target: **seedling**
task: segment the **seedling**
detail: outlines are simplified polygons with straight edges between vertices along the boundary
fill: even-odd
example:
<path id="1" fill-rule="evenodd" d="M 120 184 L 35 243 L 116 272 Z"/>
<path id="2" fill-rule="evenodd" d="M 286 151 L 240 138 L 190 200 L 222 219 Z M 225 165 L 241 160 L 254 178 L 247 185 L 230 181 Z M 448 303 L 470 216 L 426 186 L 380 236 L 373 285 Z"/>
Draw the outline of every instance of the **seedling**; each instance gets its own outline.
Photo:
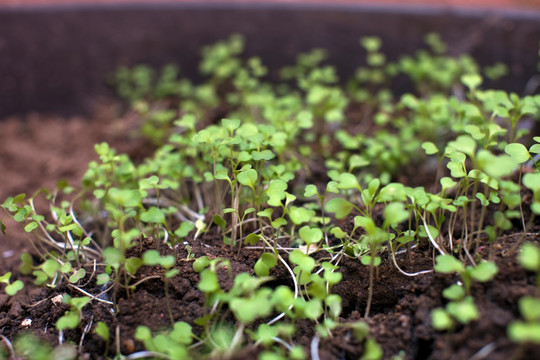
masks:
<path id="1" fill-rule="evenodd" d="M 82 318 L 82 308 L 86 306 L 90 301 L 90 297 L 72 297 L 66 294 L 62 299 L 63 303 L 68 304 L 70 308 L 63 316 L 59 318 L 56 324 L 56 328 L 60 331 L 67 329 L 74 329 L 78 327 Z"/>
<path id="2" fill-rule="evenodd" d="M 105 357 L 108 352 L 110 340 L 110 334 L 109 329 L 106 323 L 99 321 L 96 325 L 94 329 L 94 331 L 99 337 L 105 341 L 105 348 L 104 353 Z"/>
<path id="3" fill-rule="evenodd" d="M 142 261 L 144 265 L 154 266 L 159 265 L 165 269 L 164 280 L 165 278 L 165 295 L 167 303 L 167 307 L 171 324 L 174 324 L 174 319 L 170 303 L 169 290 L 169 286 L 168 279 L 169 279 L 179 274 L 179 269 L 171 269 L 176 262 L 176 258 L 173 255 L 161 256 L 157 250 L 149 250 L 144 253 Z"/>
<path id="4" fill-rule="evenodd" d="M 445 309 L 441 308 L 434 309 L 431 314 L 432 318 L 432 326 L 437 330 L 454 330 L 456 325 L 455 320 L 461 324 L 466 324 L 479 318 L 479 312 L 470 293 L 473 280 L 480 282 L 486 282 L 492 280 L 498 271 L 496 265 L 491 262 L 482 262 L 475 267 L 469 266 L 465 266 L 451 254 L 437 256 L 436 260 L 435 271 L 448 274 L 457 273 L 460 277 L 462 282 L 450 286 L 443 291 L 443 296 L 451 301 L 447 304 Z"/>
<path id="5" fill-rule="evenodd" d="M 22 290 L 24 286 L 24 283 L 20 280 L 16 280 L 12 283 L 10 280 L 12 274 L 13 273 L 9 272 L 0 277 L 0 283 L 5 283 L 6 285 L 5 289 L 4 290 L 7 294 L 11 296 L 15 295 L 18 291 Z"/>

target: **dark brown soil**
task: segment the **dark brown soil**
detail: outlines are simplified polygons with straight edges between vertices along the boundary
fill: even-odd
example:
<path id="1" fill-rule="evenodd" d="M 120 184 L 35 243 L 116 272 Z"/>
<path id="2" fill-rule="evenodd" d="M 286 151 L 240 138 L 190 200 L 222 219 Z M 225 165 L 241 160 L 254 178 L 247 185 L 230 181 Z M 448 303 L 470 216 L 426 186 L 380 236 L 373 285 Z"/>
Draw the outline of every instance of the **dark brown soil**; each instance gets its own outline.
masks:
<path id="1" fill-rule="evenodd" d="M 495 259 L 500 271 L 493 282 L 473 285 L 472 293 L 481 313 L 481 319 L 450 333 L 437 332 L 431 328 L 430 310 L 445 304 L 441 291 L 458 279 L 452 276 L 432 273 L 411 277 L 400 274 L 389 261 L 383 261 L 374 288 L 374 300 L 368 321 L 372 335 L 383 348 L 385 360 L 401 355 L 400 359 L 540 359 L 540 346 L 520 347 L 510 342 L 506 334 L 507 325 L 519 317 L 517 302 L 521 296 L 535 293 L 535 278 L 518 265 L 514 254 L 510 251 L 522 234 L 506 234 L 500 238 L 495 251 Z M 0 200 L 20 192 L 32 193 L 40 186 L 52 187 L 58 179 L 64 178 L 76 185 L 86 169 L 88 161 L 95 159 L 93 144 L 106 140 L 121 151 L 139 156 L 143 143 L 125 138 L 130 126 L 129 120 L 116 121 L 117 107 L 106 103 L 92 119 L 74 118 L 69 119 L 39 115 L 8 119 L 0 122 Z M 0 274 L 11 271 L 28 285 L 12 299 L 0 293 L 0 334 L 11 340 L 27 330 L 54 344 L 58 344 L 59 336 L 54 325 L 67 306 L 56 302 L 57 296 L 66 293 L 76 296 L 81 295 L 75 288 L 66 286 L 54 289 L 35 289 L 31 279 L 18 274 L 19 255 L 28 249 L 24 234 L 15 223 L 6 220 L 7 234 L 0 237 Z M 123 355 L 144 349 L 142 344 L 133 338 L 137 325 L 145 325 L 154 330 L 170 327 L 162 274 L 158 268 L 142 267 L 134 282 L 150 277 L 139 285 L 133 294 L 117 293 L 117 310 L 105 303 L 96 301 L 84 308 L 82 326 L 104 320 L 111 330 L 111 343 L 108 356 L 113 357 L 117 334 L 121 335 L 118 344 Z M 193 324 L 195 319 L 205 314 L 204 298 L 196 286 L 200 276 L 192 270 L 185 248 L 179 247 L 177 267 L 181 273 L 169 282 L 171 311 L 175 321 L 181 320 Z M 357 260 L 343 259 L 339 266 L 344 279 L 332 288 L 343 300 L 342 321 L 347 322 L 361 319 L 365 310 L 368 291 L 368 269 Z M 195 258 L 204 255 L 229 259 L 232 273 L 251 272 L 261 250 L 243 249 L 239 254 L 232 252 L 212 232 L 198 240 L 189 239 Z M 357 359 L 362 356 L 364 344 L 359 342 L 347 330 L 339 330 L 331 338 L 320 341 L 319 353 L 320 359 Z M 432 268 L 433 255 L 428 244 L 423 244 L 407 253 L 399 255 L 397 261 L 402 269 L 410 273 Z M 82 358 L 95 359 L 103 358 L 105 343 L 91 331 L 83 335 L 80 330 L 64 332 L 63 338 L 78 343 L 82 340 Z M 300 322 L 294 339 L 308 350 L 315 330 L 309 324 Z M 274 279 L 269 286 L 290 285 L 290 277 L 284 267 L 279 265 L 270 272 Z M 238 359 L 255 358 L 258 349 L 246 348 L 236 355 Z M 525 240 L 540 243 L 538 221 Z M 93 294 L 102 292 L 91 281 L 85 290 Z M 226 271 L 220 279 L 225 287 L 229 279 Z M 22 325 L 25 319 L 32 319 L 31 326 Z M 199 333 L 202 329 L 194 325 L 194 331 Z M 137 256 L 139 245 L 132 249 Z M 486 257 L 488 249 L 480 247 Z M 149 244 L 140 244 L 143 249 Z"/>

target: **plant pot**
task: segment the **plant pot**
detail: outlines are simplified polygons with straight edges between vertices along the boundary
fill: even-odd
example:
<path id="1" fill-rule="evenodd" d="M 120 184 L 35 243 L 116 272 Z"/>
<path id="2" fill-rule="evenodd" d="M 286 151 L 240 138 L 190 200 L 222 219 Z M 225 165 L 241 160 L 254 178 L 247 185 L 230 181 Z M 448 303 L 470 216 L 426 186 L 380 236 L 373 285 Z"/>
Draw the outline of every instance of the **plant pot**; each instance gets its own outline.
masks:
<path id="1" fill-rule="evenodd" d="M 540 36 L 540 12 L 494 9 L 362 5 L 141 3 L 118 5 L 88 5 L 0 8 L 0 119 L 0 159 L 1 190 L 0 205 L 13 219 L 1 218 L 0 265 L 0 288 L 13 297 L 0 294 L 0 354 L 53 351 L 58 354 L 95 358 L 163 356 L 167 358 L 198 357 L 239 359 L 261 357 L 329 359 L 356 358 L 428 359 L 539 358 L 540 346 L 527 343 L 536 333 L 522 330 L 540 325 L 535 307 L 526 314 L 521 307 L 537 304 L 539 263 L 518 255 L 522 240 L 538 244 L 540 223 L 531 213 L 539 213 L 538 165 L 531 159 L 539 139 L 517 140 L 520 127 L 532 127 L 536 110 L 540 113 L 540 97 L 524 96 L 538 91 L 537 47 Z M 276 83 L 281 66 L 293 64 L 298 54 L 316 48 L 326 49 L 343 82 L 365 63 L 368 44 L 377 49 L 378 39 L 360 37 L 377 36 L 383 40 L 383 49 L 369 52 L 393 60 L 422 48 L 426 33 L 440 33 L 451 55 L 470 54 L 480 65 L 507 64 L 509 75 L 481 85 L 517 92 L 519 97 L 477 89 L 483 78 L 475 73 L 452 72 L 450 81 L 444 85 L 425 75 L 431 93 L 404 70 L 394 80 L 391 67 L 364 67 L 366 73 L 388 72 L 385 83 L 356 75 L 343 91 L 335 82 L 332 71 L 294 68 L 296 79 L 275 87 L 258 76 L 266 69 L 232 56 L 237 72 L 219 79 L 218 70 L 203 78 L 198 71 L 201 47 L 226 38 L 236 32 L 246 38 L 246 56 L 259 56 Z M 120 116 L 110 81 L 118 67 L 142 64 L 158 67 L 175 62 L 193 83 L 173 79 L 162 97 L 149 92 L 129 98 L 133 107 Z M 52 187 L 65 176 L 80 193 L 60 181 L 57 191 L 37 190 Z M 27 331 L 40 336 L 46 342 L 21 337 Z M 30 250 L 28 234 L 41 236 Z M 75 114 L 69 120 L 44 114 Z M 34 279 L 51 285 L 37 290 Z M 107 112 L 95 104 L 105 97 Z M 24 200 L 16 191 L 36 195 Z M 233 36 L 226 47 L 234 54 Z M 434 46 L 431 59 L 440 59 Z M 531 253 L 540 250 L 528 243 Z"/>

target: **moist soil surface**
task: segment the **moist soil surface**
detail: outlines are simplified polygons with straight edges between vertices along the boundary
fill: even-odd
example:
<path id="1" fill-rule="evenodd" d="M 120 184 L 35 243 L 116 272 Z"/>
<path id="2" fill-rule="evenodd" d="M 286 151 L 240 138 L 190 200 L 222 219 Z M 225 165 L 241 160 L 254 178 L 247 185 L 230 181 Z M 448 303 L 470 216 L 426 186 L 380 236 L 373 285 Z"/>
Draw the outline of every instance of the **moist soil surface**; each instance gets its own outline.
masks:
<path id="1" fill-rule="evenodd" d="M 517 305 L 519 297 L 536 292 L 534 274 L 525 272 L 517 263 L 514 249 L 516 242 L 525 240 L 540 243 L 538 219 L 528 234 L 522 234 L 519 223 L 515 223 L 516 233 L 505 233 L 491 249 L 500 272 L 492 282 L 472 285 L 472 294 L 481 314 L 480 320 L 456 328 L 451 332 L 437 332 L 431 326 L 430 310 L 446 304 L 441 291 L 458 280 L 456 276 L 432 273 L 409 277 L 399 272 L 385 253 L 376 278 L 370 315 L 367 319 L 371 334 L 382 347 L 385 359 L 540 359 L 540 346 L 517 346 L 507 338 L 506 329 L 509 323 L 520 318 Z M 77 185 L 90 160 L 98 159 L 93 150 L 94 143 L 106 141 L 119 151 L 138 159 L 152 151 L 145 142 L 129 137 L 132 125 L 128 116 L 118 121 L 119 107 L 109 103 L 99 105 L 95 115 L 87 118 L 76 117 L 68 118 L 35 114 L 20 118 L 3 119 L 0 124 L 0 202 L 8 196 L 24 192 L 31 194 L 41 186 L 52 188 L 59 179 L 67 179 L 71 185 Z M 80 292 L 69 284 L 54 289 L 34 287 L 32 278 L 23 276 L 18 272 L 19 258 L 22 252 L 32 251 L 20 226 L 12 221 L 6 221 L 7 231 L 0 239 L 0 275 L 10 271 L 27 286 L 13 298 L 0 292 L 0 335 L 12 340 L 26 332 L 32 332 L 51 344 L 58 344 L 61 336 L 55 328 L 56 321 L 67 310 L 67 306 L 58 301 L 60 295 L 82 296 Z M 82 327 L 104 320 L 112 331 L 108 356 L 112 358 L 117 344 L 124 355 L 145 349 L 141 343 L 133 338 L 137 325 L 145 325 L 154 330 L 167 328 L 171 324 L 167 308 L 162 269 L 143 266 L 132 283 L 142 280 L 133 294 L 104 292 L 99 298 L 109 301 L 115 296 L 118 306 L 115 310 L 106 302 L 94 301 L 83 309 Z M 170 303 L 174 320 L 193 324 L 195 319 L 205 314 L 204 295 L 196 288 L 200 277 L 193 270 L 184 246 L 179 246 L 177 266 L 180 274 L 169 281 Z M 368 296 L 369 270 L 357 260 L 344 258 L 339 265 L 344 278 L 332 290 L 342 298 L 342 322 L 349 322 L 363 319 Z M 229 259 L 232 273 L 252 272 L 261 250 L 247 248 L 237 252 L 224 245 L 217 233 L 211 231 L 201 238 L 187 238 L 195 258 L 205 255 Z M 335 331 L 333 337 L 320 341 L 319 359 L 358 359 L 363 355 L 364 344 L 356 340 L 348 329 Z M 396 256 L 396 261 L 405 272 L 413 273 L 433 268 L 433 250 L 427 242 Z M 93 331 L 69 330 L 61 335 L 63 339 L 82 344 L 80 357 L 86 359 L 103 359 L 106 345 Z M 299 322 L 294 342 L 304 345 L 308 354 L 315 331 L 311 323 Z M 291 279 L 286 269 L 280 264 L 269 273 L 273 278 L 269 286 L 291 285 Z M 246 347 L 233 356 L 238 359 L 256 358 L 259 349 Z M 133 246 L 131 256 L 141 255 L 145 248 L 155 246 L 152 240 Z M 97 287 L 91 279 L 83 290 L 96 295 L 107 289 Z M 220 280 L 223 287 L 231 286 L 227 271 L 222 272 Z M 477 249 L 485 259 L 491 245 L 487 244 Z M 354 221 L 350 218 L 340 225 L 345 228 Z M 170 248 L 162 247 L 162 254 L 171 253 Z M 194 324 L 194 333 L 200 332 L 201 328 Z M 86 271 L 90 274 L 94 271 L 90 266 Z"/>

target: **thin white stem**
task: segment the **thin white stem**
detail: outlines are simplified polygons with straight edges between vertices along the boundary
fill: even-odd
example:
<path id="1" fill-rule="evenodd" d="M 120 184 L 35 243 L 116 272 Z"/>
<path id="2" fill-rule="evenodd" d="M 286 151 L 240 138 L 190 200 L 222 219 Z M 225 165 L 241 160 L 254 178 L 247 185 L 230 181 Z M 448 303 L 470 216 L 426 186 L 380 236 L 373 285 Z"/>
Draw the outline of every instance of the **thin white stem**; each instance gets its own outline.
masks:
<path id="1" fill-rule="evenodd" d="M 120 337 L 120 327 L 118 324 L 115 329 L 115 339 L 116 351 L 117 355 L 120 354 L 121 354 Z"/>
<path id="2" fill-rule="evenodd" d="M 433 272 L 433 270 L 427 270 L 421 271 L 414 273 L 408 273 L 401 269 L 397 263 L 395 256 L 395 252 L 391 251 L 392 257 L 393 262 L 395 267 L 396 267 L 399 272 L 406 276 L 412 277 L 424 274 Z"/>
<path id="3" fill-rule="evenodd" d="M 125 360 L 143 359 L 148 358 L 155 358 L 170 359 L 170 357 L 164 354 L 150 351 L 141 351 L 139 352 L 130 354 L 130 355 L 124 357 Z"/>
<path id="4" fill-rule="evenodd" d="M 54 247 L 58 249 L 66 249 L 67 247 L 65 243 L 56 241 L 49 233 L 43 225 L 41 221 L 37 221 L 38 226 L 44 235 L 46 240 L 45 242 Z M 95 259 L 100 258 L 101 252 L 88 247 L 82 247 L 84 252 L 92 254 Z M 68 240 L 70 241 L 70 247 L 75 250 L 79 249 L 79 245 L 74 245 L 73 240 L 70 232 L 67 232 L 68 236 Z M 36 212 L 35 206 L 32 199 L 30 199 L 29 202 L 34 212 Z M 55 212 L 51 208 L 51 213 L 56 222 L 58 219 Z"/>
<path id="5" fill-rule="evenodd" d="M 268 249 L 268 246 L 244 246 L 243 249 L 256 250 L 263 250 Z M 280 251 L 289 252 L 294 250 L 298 250 L 298 248 L 292 248 L 280 247 L 276 250 Z"/>
<path id="6" fill-rule="evenodd" d="M 449 243 L 450 251 L 453 252 L 453 237 L 452 232 L 450 227 L 450 223 L 448 227 L 448 231 Z"/>
<path id="7" fill-rule="evenodd" d="M 0 337 L 4 342 L 8 348 L 10 355 L 10 359 L 15 359 L 15 352 L 13 347 L 9 339 L 3 335 L 0 334 Z"/>
<path id="8" fill-rule="evenodd" d="M 77 290 L 87 296 L 91 298 L 91 300 L 94 300 L 112 305 L 114 305 L 114 303 L 110 301 L 102 299 L 89 293 L 86 291 L 78 287 L 71 284 L 68 284 L 68 286 L 72 288 Z"/>
<path id="9" fill-rule="evenodd" d="M 319 335 L 316 335 L 312 340 L 310 345 L 311 357 L 312 360 L 320 360 L 318 348 L 319 346 L 320 339 Z"/>
<path id="10" fill-rule="evenodd" d="M 160 198 L 161 205 L 166 206 L 172 206 L 176 207 L 179 211 L 183 212 L 186 216 L 179 214 L 177 216 L 180 220 L 185 221 L 193 222 L 197 220 L 204 220 L 205 217 L 197 212 L 191 209 L 187 205 L 179 204 L 166 198 Z M 157 198 L 148 198 L 143 200 L 143 204 L 157 206 L 158 204 Z"/>
<path id="11" fill-rule="evenodd" d="M 86 237 L 88 237 L 93 245 L 99 253 L 102 253 L 102 249 L 100 245 L 92 238 L 92 234 L 88 233 L 78 220 L 73 210 L 73 204 L 71 204 L 70 209 L 70 215 L 72 216 L 73 222 L 75 222 L 82 230 Z"/>
<path id="12" fill-rule="evenodd" d="M 271 339 L 273 340 L 279 344 L 280 344 L 286 347 L 288 349 L 286 350 L 292 351 L 293 348 L 291 344 L 290 344 L 284 340 L 276 336 Z M 258 346 L 261 342 L 263 340 L 257 340 L 257 343 L 256 341 L 255 346 Z"/>
<path id="13" fill-rule="evenodd" d="M 166 228 L 162 229 L 164 230 L 164 236 L 163 243 L 167 243 L 167 242 L 169 238 L 169 233 L 167 229 Z"/>
<path id="14" fill-rule="evenodd" d="M 282 257 L 278 255 L 278 259 L 282 262 L 287 269 L 291 275 L 294 285 L 295 292 L 294 293 L 295 300 L 298 296 L 299 290 L 299 286 L 296 280 L 296 277 L 293 271 L 287 263 Z M 283 312 L 271 320 L 266 324 L 271 325 L 278 321 L 285 316 L 285 313 Z M 288 309 L 290 310 L 293 306 L 295 304 L 291 304 Z"/>
<path id="15" fill-rule="evenodd" d="M 342 253 L 337 253 L 330 259 L 330 263 L 331 263 L 337 258 L 342 255 L 340 254 Z M 317 274 L 321 273 L 324 269 L 322 266 L 316 273 Z"/>
<path id="16" fill-rule="evenodd" d="M 245 324 L 241 323 L 237 330 L 238 331 L 236 331 L 231 343 L 231 349 L 235 349 L 240 343 L 242 339 L 243 331 L 244 333 Z"/>
<path id="17" fill-rule="evenodd" d="M 421 214 L 419 214 L 422 220 L 424 228 L 429 239 L 432 244 L 439 252 L 442 255 L 446 254 L 446 253 L 435 240 L 431 234 L 429 230 L 428 226 L 425 220 L 425 217 Z"/>
<path id="18" fill-rule="evenodd" d="M 199 210 L 200 212 L 204 207 L 204 205 L 199 187 L 197 186 L 194 187 L 194 192 L 196 200 Z"/>
<path id="19" fill-rule="evenodd" d="M 478 360 L 485 359 L 497 348 L 497 344 L 495 342 L 491 342 L 483 347 L 469 359 L 472 360 Z"/>
<path id="20" fill-rule="evenodd" d="M 89 323 L 85 326 L 80 339 L 79 344 L 79 352 L 82 348 L 82 344 L 83 346 L 84 339 L 86 335 L 90 330 L 93 324 L 93 316 Z"/>

